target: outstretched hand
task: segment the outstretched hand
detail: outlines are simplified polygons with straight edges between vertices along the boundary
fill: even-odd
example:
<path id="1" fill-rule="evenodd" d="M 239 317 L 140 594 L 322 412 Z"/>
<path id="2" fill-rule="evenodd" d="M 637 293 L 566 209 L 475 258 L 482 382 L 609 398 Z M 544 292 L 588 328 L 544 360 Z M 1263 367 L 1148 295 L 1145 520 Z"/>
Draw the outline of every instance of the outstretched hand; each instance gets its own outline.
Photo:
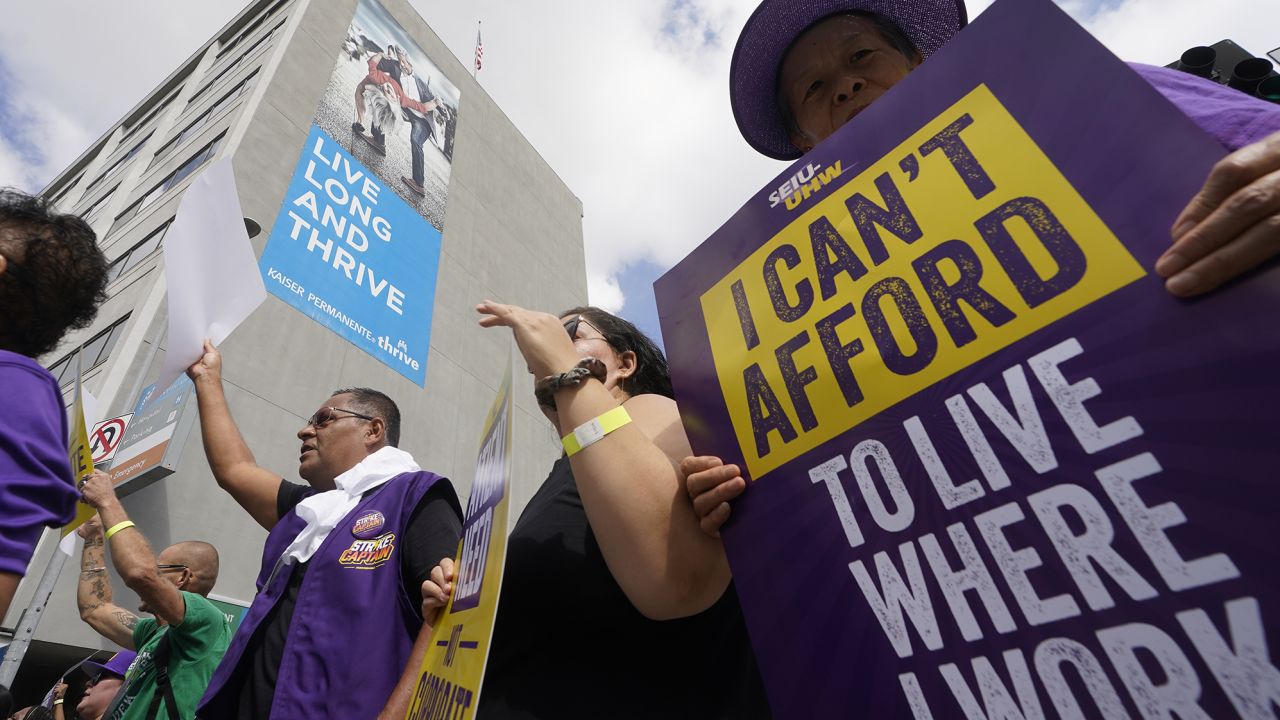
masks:
<path id="1" fill-rule="evenodd" d="M 578 353 L 559 318 L 551 314 L 529 310 L 515 305 L 508 305 L 486 300 L 475 307 L 483 316 L 478 324 L 487 328 L 502 326 L 511 328 L 518 346 L 531 372 L 538 379 L 564 372 L 574 367 L 580 358 Z"/>
<path id="2" fill-rule="evenodd" d="M 712 456 L 689 456 L 681 461 L 681 473 L 685 478 L 685 484 L 702 531 L 713 537 L 719 537 L 721 528 L 731 515 L 730 501 L 736 498 L 744 492 L 746 483 L 736 465 L 725 465 L 720 458 Z"/>
<path id="3" fill-rule="evenodd" d="M 221 381 L 221 354 L 207 337 L 204 341 L 204 354 L 186 370 L 187 374 L 194 382 L 203 379 Z"/>
<path id="4" fill-rule="evenodd" d="M 1172 229 L 1173 244 L 1155 264 L 1156 273 L 1166 278 L 1166 290 L 1177 296 L 1189 297 L 1210 291 L 1280 253 L 1280 136 L 1279 132 L 1235 151 L 1215 165 L 1201 190 L 1181 213 Z"/>

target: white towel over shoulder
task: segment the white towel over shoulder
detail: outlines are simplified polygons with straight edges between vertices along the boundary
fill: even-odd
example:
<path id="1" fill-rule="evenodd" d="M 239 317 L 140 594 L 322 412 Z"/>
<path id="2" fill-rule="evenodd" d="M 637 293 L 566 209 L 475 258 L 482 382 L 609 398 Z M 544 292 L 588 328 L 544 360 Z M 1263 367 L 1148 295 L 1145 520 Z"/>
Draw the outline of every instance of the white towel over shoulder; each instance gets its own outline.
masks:
<path id="1" fill-rule="evenodd" d="M 335 478 L 336 489 L 315 494 L 302 500 L 295 509 L 297 513 L 307 524 L 285 551 L 280 560 L 286 565 L 296 561 L 307 562 L 335 527 L 359 502 L 364 493 L 383 484 L 399 474 L 422 470 L 409 453 L 389 446 L 374 452 L 352 468 Z"/>

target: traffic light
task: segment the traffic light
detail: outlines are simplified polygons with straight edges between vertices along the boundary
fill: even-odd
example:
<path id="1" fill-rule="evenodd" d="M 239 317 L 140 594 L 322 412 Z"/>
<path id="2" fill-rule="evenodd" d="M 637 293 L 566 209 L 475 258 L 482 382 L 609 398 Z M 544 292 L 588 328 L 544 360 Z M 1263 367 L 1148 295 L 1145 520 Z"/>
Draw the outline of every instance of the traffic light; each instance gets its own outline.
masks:
<path id="1" fill-rule="evenodd" d="M 1177 61 L 1166 66 L 1221 83 L 1271 102 L 1280 103 L 1280 74 L 1273 70 L 1271 61 L 1263 57 L 1255 56 L 1242 48 L 1232 40 L 1226 39 L 1209 46 L 1198 46 L 1187 49 Z"/>

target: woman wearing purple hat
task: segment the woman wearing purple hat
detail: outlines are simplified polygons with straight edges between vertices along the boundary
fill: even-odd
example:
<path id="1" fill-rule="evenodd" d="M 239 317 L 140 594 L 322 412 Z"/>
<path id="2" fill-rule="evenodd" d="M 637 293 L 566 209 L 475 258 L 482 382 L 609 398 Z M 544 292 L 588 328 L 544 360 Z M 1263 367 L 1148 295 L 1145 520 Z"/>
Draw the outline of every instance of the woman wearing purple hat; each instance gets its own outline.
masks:
<path id="1" fill-rule="evenodd" d="M 136 657 L 136 652 L 124 650 L 117 653 L 104 664 L 86 660 L 76 667 L 87 676 L 84 692 L 76 708 L 76 715 L 83 720 L 99 720 L 103 715 L 120 689 L 127 674 Z M 57 720 L 62 720 L 64 713 L 61 694 L 56 691 L 52 715 Z M 66 685 L 59 685 L 65 691 Z"/>
<path id="2" fill-rule="evenodd" d="M 738 40 L 730 70 L 731 105 L 737 124 L 748 144 L 766 156 L 788 161 L 799 158 L 885 93 L 968 24 L 963 0 L 764 0 L 748 20 Z M 1215 166 L 1202 188 L 1174 222 L 1171 246 L 1154 266 L 1170 293 L 1184 297 L 1205 293 L 1280 254 L 1280 107 L 1218 84 L 1177 71 L 1132 63 L 1131 67 L 1204 130 L 1233 152 Z M 729 502 L 746 488 L 737 468 L 712 457 L 686 458 L 682 468 L 704 530 L 715 535 L 730 515 Z"/>

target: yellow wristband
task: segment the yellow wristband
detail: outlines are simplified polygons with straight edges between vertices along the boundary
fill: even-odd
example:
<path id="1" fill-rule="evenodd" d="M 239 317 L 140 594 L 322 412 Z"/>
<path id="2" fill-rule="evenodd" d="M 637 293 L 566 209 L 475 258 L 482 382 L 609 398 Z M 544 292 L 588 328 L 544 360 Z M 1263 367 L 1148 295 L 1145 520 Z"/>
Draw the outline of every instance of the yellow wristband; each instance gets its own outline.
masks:
<path id="1" fill-rule="evenodd" d="M 52 704 L 56 706 L 57 705 L 65 704 L 64 703 L 64 699 L 58 698 L 60 699 L 55 699 Z"/>
<path id="2" fill-rule="evenodd" d="M 602 414 L 591 420 L 579 426 L 570 434 L 563 437 L 562 442 L 568 456 L 572 456 L 601 439 L 608 434 L 632 422 L 632 420 L 624 407 L 620 406 Z"/>
<path id="3" fill-rule="evenodd" d="M 108 529 L 105 534 L 105 539 L 109 541 L 112 537 L 120 531 L 132 527 L 136 527 L 135 522 L 128 520 L 126 520 L 115 525 Z"/>

